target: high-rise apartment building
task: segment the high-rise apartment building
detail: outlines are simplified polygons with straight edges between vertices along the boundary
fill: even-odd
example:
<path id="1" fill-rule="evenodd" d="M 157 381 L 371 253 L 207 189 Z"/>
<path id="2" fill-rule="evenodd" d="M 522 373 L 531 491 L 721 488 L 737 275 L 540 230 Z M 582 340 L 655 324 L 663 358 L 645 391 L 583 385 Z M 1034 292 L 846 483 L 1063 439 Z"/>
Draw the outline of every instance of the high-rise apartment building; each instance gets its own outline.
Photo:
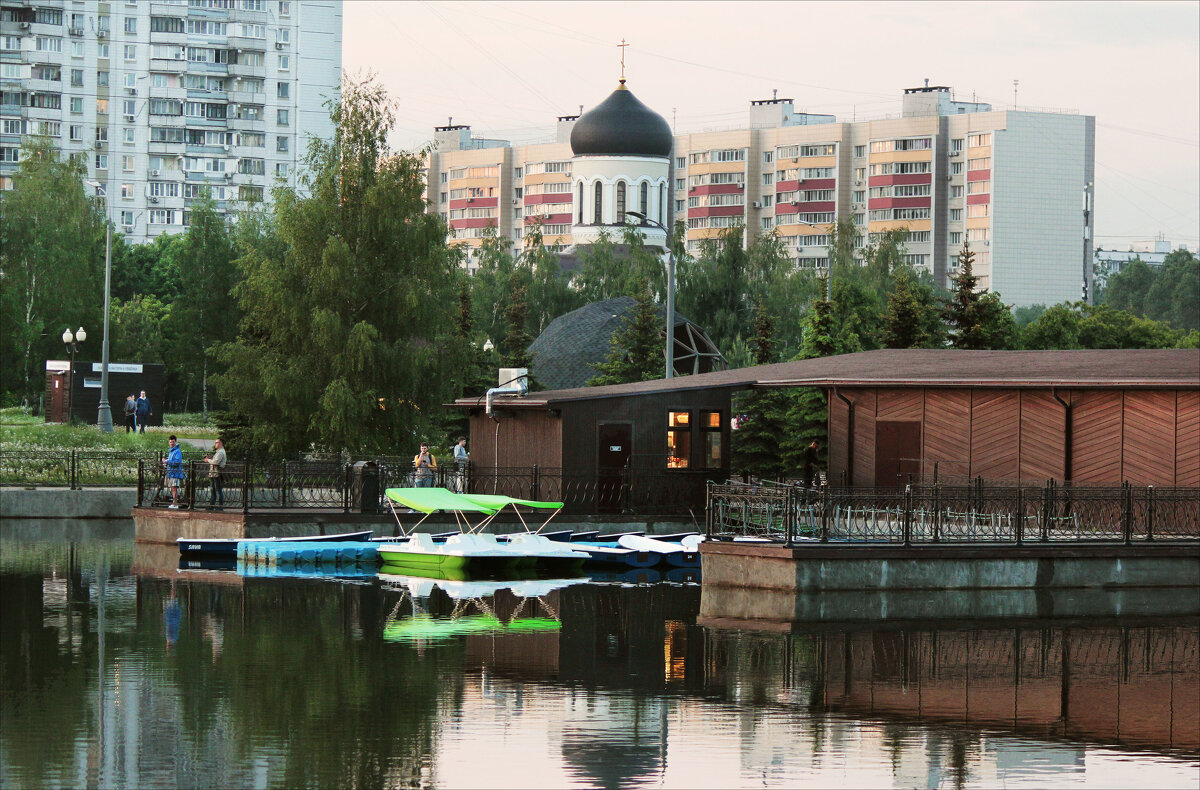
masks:
<path id="1" fill-rule="evenodd" d="M 338 95 L 341 73 L 341 0 L 111 0 L 30 0 L 5 2 L 0 13 L 0 188 L 11 188 L 11 172 L 17 168 L 23 135 L 48 135 L 66 154 L 84 159 L 90 180 L 104 184 L 110 218 L 134 243 L 165 233 L 181 232 L 188 224 L 189 206 L 207 187 L 223 211 L 240 201 L 266 200 L 277 178 L 293 185 L 309 136 L 328 137 L 333 133 L 325 101 Z"/>
<path id="2" fill-rule="evenodd" d="M 760 233 L 777 232 L 799 265 L 821 269 L 829 264 L 829 225 L 848 217 L 860 231 L 859 249 L 876 241 L 885 230 L 907 228 L 906 252 L 909 263 L 946 283 L 965 241 L 975 252 L 974 270 L 982 287 L 998 291 L 1007 302 L 1020 305 L 1076 300 L 1091 291 L 1095 118 L 1071 113 L 992 109 L 988 104 L 955 100 L 949 87 L 926 86 L 905 90 L 902 113 L 894 118 L 841 123 L 833 116 L 796 113 L 790 99 L 775 98 L 751 102 L 749 122 L 745 129 L 676 135 L 671 158 L 669 221 L 685 221 L 689 251 L 733 225 L 745 226 L 747 245 Z M 437 152 L 430 158 L 429 195 L 435 208 L 447 215 L 456 237 L 476 247 L 486 225 L 495 224 L 498 233 L 519 242 L 529 216 L 557 218 L 544 224 L 547 243 L 571 245 L 570 149 L 567 140 L 574 117 L 560 118 L 557 143 L 513 148 L 498 140 L 474 141 L 467 126 L 439 127 Z M 529 174 L 546 172 L 553 167 L 562 185 L 529 187 Z M 458 205 L 456 197 L 475 201 Z"/>

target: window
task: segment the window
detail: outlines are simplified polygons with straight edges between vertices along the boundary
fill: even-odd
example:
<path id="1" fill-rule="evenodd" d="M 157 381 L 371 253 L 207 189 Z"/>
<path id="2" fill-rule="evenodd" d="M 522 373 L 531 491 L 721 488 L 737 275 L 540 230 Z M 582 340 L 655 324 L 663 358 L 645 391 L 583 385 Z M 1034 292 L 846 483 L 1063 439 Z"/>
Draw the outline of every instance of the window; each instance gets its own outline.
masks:
<path id="1" fill-rule="evenodd" d="M 3 134 L 10 135 L 20 135 L 24 133 L 24 121 L 21 119 L 4 119 L 0 130 Z"/>
<path id="2" fill-rule="evenodd" d="M 99 170 L 108 168 L 108 154 L 97 154 L 95 157 L 95 167 Z"/>
<path id="3" fill-rule="evenodd" d="M 43 8 L 37 8 L 34 13 L 34 17 L 33 21 L 38 24 L 62 26 L 62 10 Z"/>
<path id="4" fill-rule="evenodd" d="M 70 69 L 70 86 L 79 87 L 83 85 L 83 76 L 84 74 L 83 69 Z"/>
<path id="5" fill-rule="evenodd" d="M 627 189 L 625 181 L 620 181 L 616 184 L 615 199 L 615 220 L 619 223 L 623 223 L 627 221 L 626 212 L 626 195 Z"/>
<path id="6" fill-rule="evenodd" d="M 951 153 L 959 153 L 963 150 L 964 144 L 964 138 L 956 138 L 951 140 L 950 149 Z"/>
<path id="7" fill-rule="evenodd" d="M 279 28 L 277 31 L 277 41 L 280 43 L 290 43 L 290 29 L 286 28 Z"/>
<path id="8" fill-rule="evenodd" d="M 179 182 L 172 182 L 152 181 L 149 183 L 148 194 L 152 197 L 179 197 Z"/>
<path id="9" fill-rule="evenodd" d="M 132 16 L 128 16 L 124 18 L 124 32 L 128 35 L 134 35 L 137 31 L 137 18 Z"/>
<path id="10" fill-rule="evenodd" d="M 703 441 L 703 467 L 707 469 L 718 469 L 722 466 L 723 446 L 722 416 L 720 411 L 700 411 L 700 425 Z"/>
<path id="11" fill-rule="evenodd" d="M 97 58 L 106 60 L 110 58 L 110 48 L 107 43 L 97 44 Z"/>
<path id="12" fill-rule="evenodd" d="M 963 197 L 964 193 L 964 187 L 961 185 L 952 185 L 950 191 L 950 198 L 959 198 Z"/>
<path id="13" fill-rule="evenodd" d="M 805 157 L 828 156 L 834 155 L 836 151 L 836 144 L 830 143 L 831 144 L 811 145 L 800 146 L 799 157 Z"/>
<path id="14" fill-rule="evenodd" d="M 238 163 L 237 172 L 244 174 L 261 175 L 265 174 L 265 160 L 261 159 L 241 159 Z"/>
<path id="15" fill-rule="evenodd" d="M 128 155 L 122 155 L 121 159 L 122 163 L 122 171 L 129 172 L 134 170 L 135 157 Z"/>
<path id="16" fill-rule="evenodd" d="M 20 149 L 15 147 L 4 147 L 0 149 L 0 162 L 13 163 L 19 162 L 19 153 Z"/>
<path id="17" fill-rule="evenodd" d="M 288 178 L 288 163 L 280 162 L 275 164 L 275 175 L 279 178 Z M 442 193 L 442 203 L 446 203 L 445 193 Z"/>
<path id="18" fill-rule="evenodd" d="M 964 166 L 961 161 L 956 161 L 951 163 L 950 168 L 950 175 L 962 175 Z"/>
<path id="19" fill-rule="evenodd" d="M 290 138 L 285 136 L 279 136 L 277 139 L 277 152 L 286 153 L 289 151 L 289 142 Z"/>
<path id="20" fill-rule="evenodd" d="M 187 32 L 192 35 L 211 36 L 221 37 L 226 35 L 226 23 L 223 22 L 199 19 L 187 19 Z"/>
<path id="21" fill-rule="evenodd" d="M 972 195 L 977 194 L 982 194 L 990 192 L 990 181 L 972 181 L 967 185 L 968 187 L 967 193 Z"/>
<path id="22" fill-rule="evenodd" d="M 985 133 L 969 134 L 967 138 L 967 143 L 968 147 L 976 147 L 991 146 L 992 134 L 990 133 Z"/>
<path id="23" fill-rule="evenodd" d="M 774 217 L 767 216 L 761 218 L 760 223 L 761 229 L 766 230 L 771 230 L 774 226 Z"/>
<path id="24" fill-rule="evenodd" d="M 774 181 L 774 173 L 762 173 L 762 185 L 766 186 L 773 185 Z"/>
<path id="25" fill-rule="evenodd" d="M 278 11 L 280 16 L 290 16 L 291 12 L 291 4 L 290 0 L 281 0 L 278 4 Z"/>
<path id="26" fill-rule="evenodd" d="M 602 222 L 603 187 L 601 181 L 596 181 L 594 187 L 594 224 L 599 226 Z"/>
<path id="27" fill-rule="evenodd" d="M 277 125 L 284 126 L 289 126 L 289 109 L 277 109 Z"/>
<path id="28" fill-rule="evenodd" d="M 261 24 L 241 24 L 241 36 L 245 38 L 260 39 L 266 39 L 265 26 Z"/>
<path id="29" fill-rule="evenodd" d="M 239 186 L 238 199 L 243 201 L 252 202 L 262 202 L 264 194 L 264 188 L 260 186 L 246 185 Z"/>
<path id="30" fill-rule="evenodd" d="M 990 216 L 990 204 L 979 204 L 975 205 L 971 205 L 967 207 L 967 216 L 970 218 L 984 218 Z"/>
<path id="31" fill-rule="evenodd" d="M 124 45 L 123 52 L 124 61 L 130 62 L 135 61 L 137 57 L 137 45 Z"/>
<path id="32" fill-rule="evenodd" d="M 675 189 L 682 190 L 686 188 L 686 178 L 675 178 Z"/>
<path id="33" fill-rule="evenodd" d="M 149 212 L 149 224 L 165 225 L 175 224 L 175 219 L 176 211 L 169 209 L 151 209 Z"/>
<path id="34" fill-rule="evenodd" d="M 667 456 L 666 465 L 668 469 L 686 469 L 690 467 L 691 443 L 690 411 L 668 411 L 667 440 Z"/>
<path id="35" fill-rule="evenodd" d="M 991 165 L 991 157 L 981 157 L 977 158 L 968 159 L 967 170 L 971 171 L 984 170 L 990 169 Z"/>
<path id="36" fill-rule="evenodd" d="M 288 71 L 290 68 L 290 55 L 279 55 L 277 58 L 277 69 L 280 71 Z"/>
<path id="37" fill-rule="evenodd" d="M 682 169 L 686 167 L 686 157 L 676 157 L 675 162 L 675 167 L 678 169 Z"/>
<path id="38" fill-rule="evenodd" d="M 171 17 L 151 17 L 150 28 L 152 32 L 170 33 L 186 33 L 186 28 L 185 21 L 183 18 Z"/>
<path id="39" fill-rule="evenodd" d="M 290 94 L 290 83 L 281 80 L 277 85 L 277 98 L 284 99 L 288 99 Z"/>
<path id="40" fill-rule="evenodd" d="M 774 157 L 774 151 L 765 151 L 762 155 L 762 160 L 763 164 L 772 164 Z"/>
<path id="41" fill-rule="evenodd" d="M 265 10 L 265 0 L 240 0 L 239 6 L 241 10 L 248 11 L 261 11 Z"/>
<path id="42" fill-rule="evenodd" d="M 960 231 L 956 231 L 954 232 L 950 232 L 948 237 L 948 241 L 950 245 L 958 246 L 962 244 L 963 233 Z"/>
<path id="43" fill-rule="evenodd" d="M 120 214 L 120 219 L 123 226 L 129 227 L 133 226 L 135 220 L 134 217 L 134 212 L 129 210 L 123 210 Z M 127 187 L 131 185 L 122 185 L 123 187 Z"/>
<path id="44" fill-rule="evenodd" d="M 69 139 L 74 142 L 78 142 L 82 141 L 83 135 L 83 125 L 69 125 Z"/>
<path id="45" fill-rule="evenodd" d="M 58 37 L 37 36 L 35 42 L 35 49 L 40 52 L 50 52 L 61 53 L 62 49 L 62 39 Z"/>

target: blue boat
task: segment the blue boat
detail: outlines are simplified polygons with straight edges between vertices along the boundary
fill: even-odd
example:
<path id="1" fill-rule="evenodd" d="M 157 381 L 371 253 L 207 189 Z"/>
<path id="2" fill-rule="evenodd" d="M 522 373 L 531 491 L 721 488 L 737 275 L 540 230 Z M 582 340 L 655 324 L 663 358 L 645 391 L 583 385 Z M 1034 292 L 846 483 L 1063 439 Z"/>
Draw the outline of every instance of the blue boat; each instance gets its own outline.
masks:
<path id="1" fill-rule="evenodd" d="M 176 543 L 182 555 L 195 555 L 236 557 L 238 544 L 246 540 L 266 541 L 311 542 L 347 541 L 365 541 L 370 539 L 373 531 L 367 530 L 357 532 L 327 535 L 292 537 L 277 537 L 256 539 L 238 538 L 177 538 Z"/>

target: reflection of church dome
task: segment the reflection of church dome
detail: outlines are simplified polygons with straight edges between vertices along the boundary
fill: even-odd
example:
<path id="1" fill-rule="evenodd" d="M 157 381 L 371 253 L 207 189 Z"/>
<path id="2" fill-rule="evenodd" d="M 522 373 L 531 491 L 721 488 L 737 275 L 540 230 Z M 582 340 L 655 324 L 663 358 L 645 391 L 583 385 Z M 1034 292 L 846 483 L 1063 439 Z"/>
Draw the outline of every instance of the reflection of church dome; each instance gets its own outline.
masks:
<path id="1" fill-rule="evenodd" d="M 623 80 L 621 85 L 604 101 L 578 118 L 571 132 L 570 143 L 574 155 L 633 155 L 669 157 L 673 146 L 673 138 L 670 127 L 663 117 L 657 114 L 638 99 L 624 86 Z"/>

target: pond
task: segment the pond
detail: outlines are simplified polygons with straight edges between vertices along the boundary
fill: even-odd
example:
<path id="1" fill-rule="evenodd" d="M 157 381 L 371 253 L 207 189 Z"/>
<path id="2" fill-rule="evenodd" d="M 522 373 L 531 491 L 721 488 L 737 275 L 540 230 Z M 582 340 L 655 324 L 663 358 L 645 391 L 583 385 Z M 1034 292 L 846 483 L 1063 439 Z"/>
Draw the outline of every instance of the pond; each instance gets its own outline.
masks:
<path id="1" fill-rule="evenodd" d="M 180 568 L 175 548 L 134 544 L 127 535 L 85 540 L 77 524 L 53 541 L 0 532 L 0 682 L 0 784 L 7 788 L 344 787 L 549 788 L 922 787 L 1197 787 L 1200 783 L 1200 622 L 1186 618 L 1023 621 L 972 626 L 950 623 L 762 624 L 758 629 L 719 627 L 699 619 L 702 588 L 697 582 L 612 577 L 473 584 L 367 574 L 276 576 Z"/>

